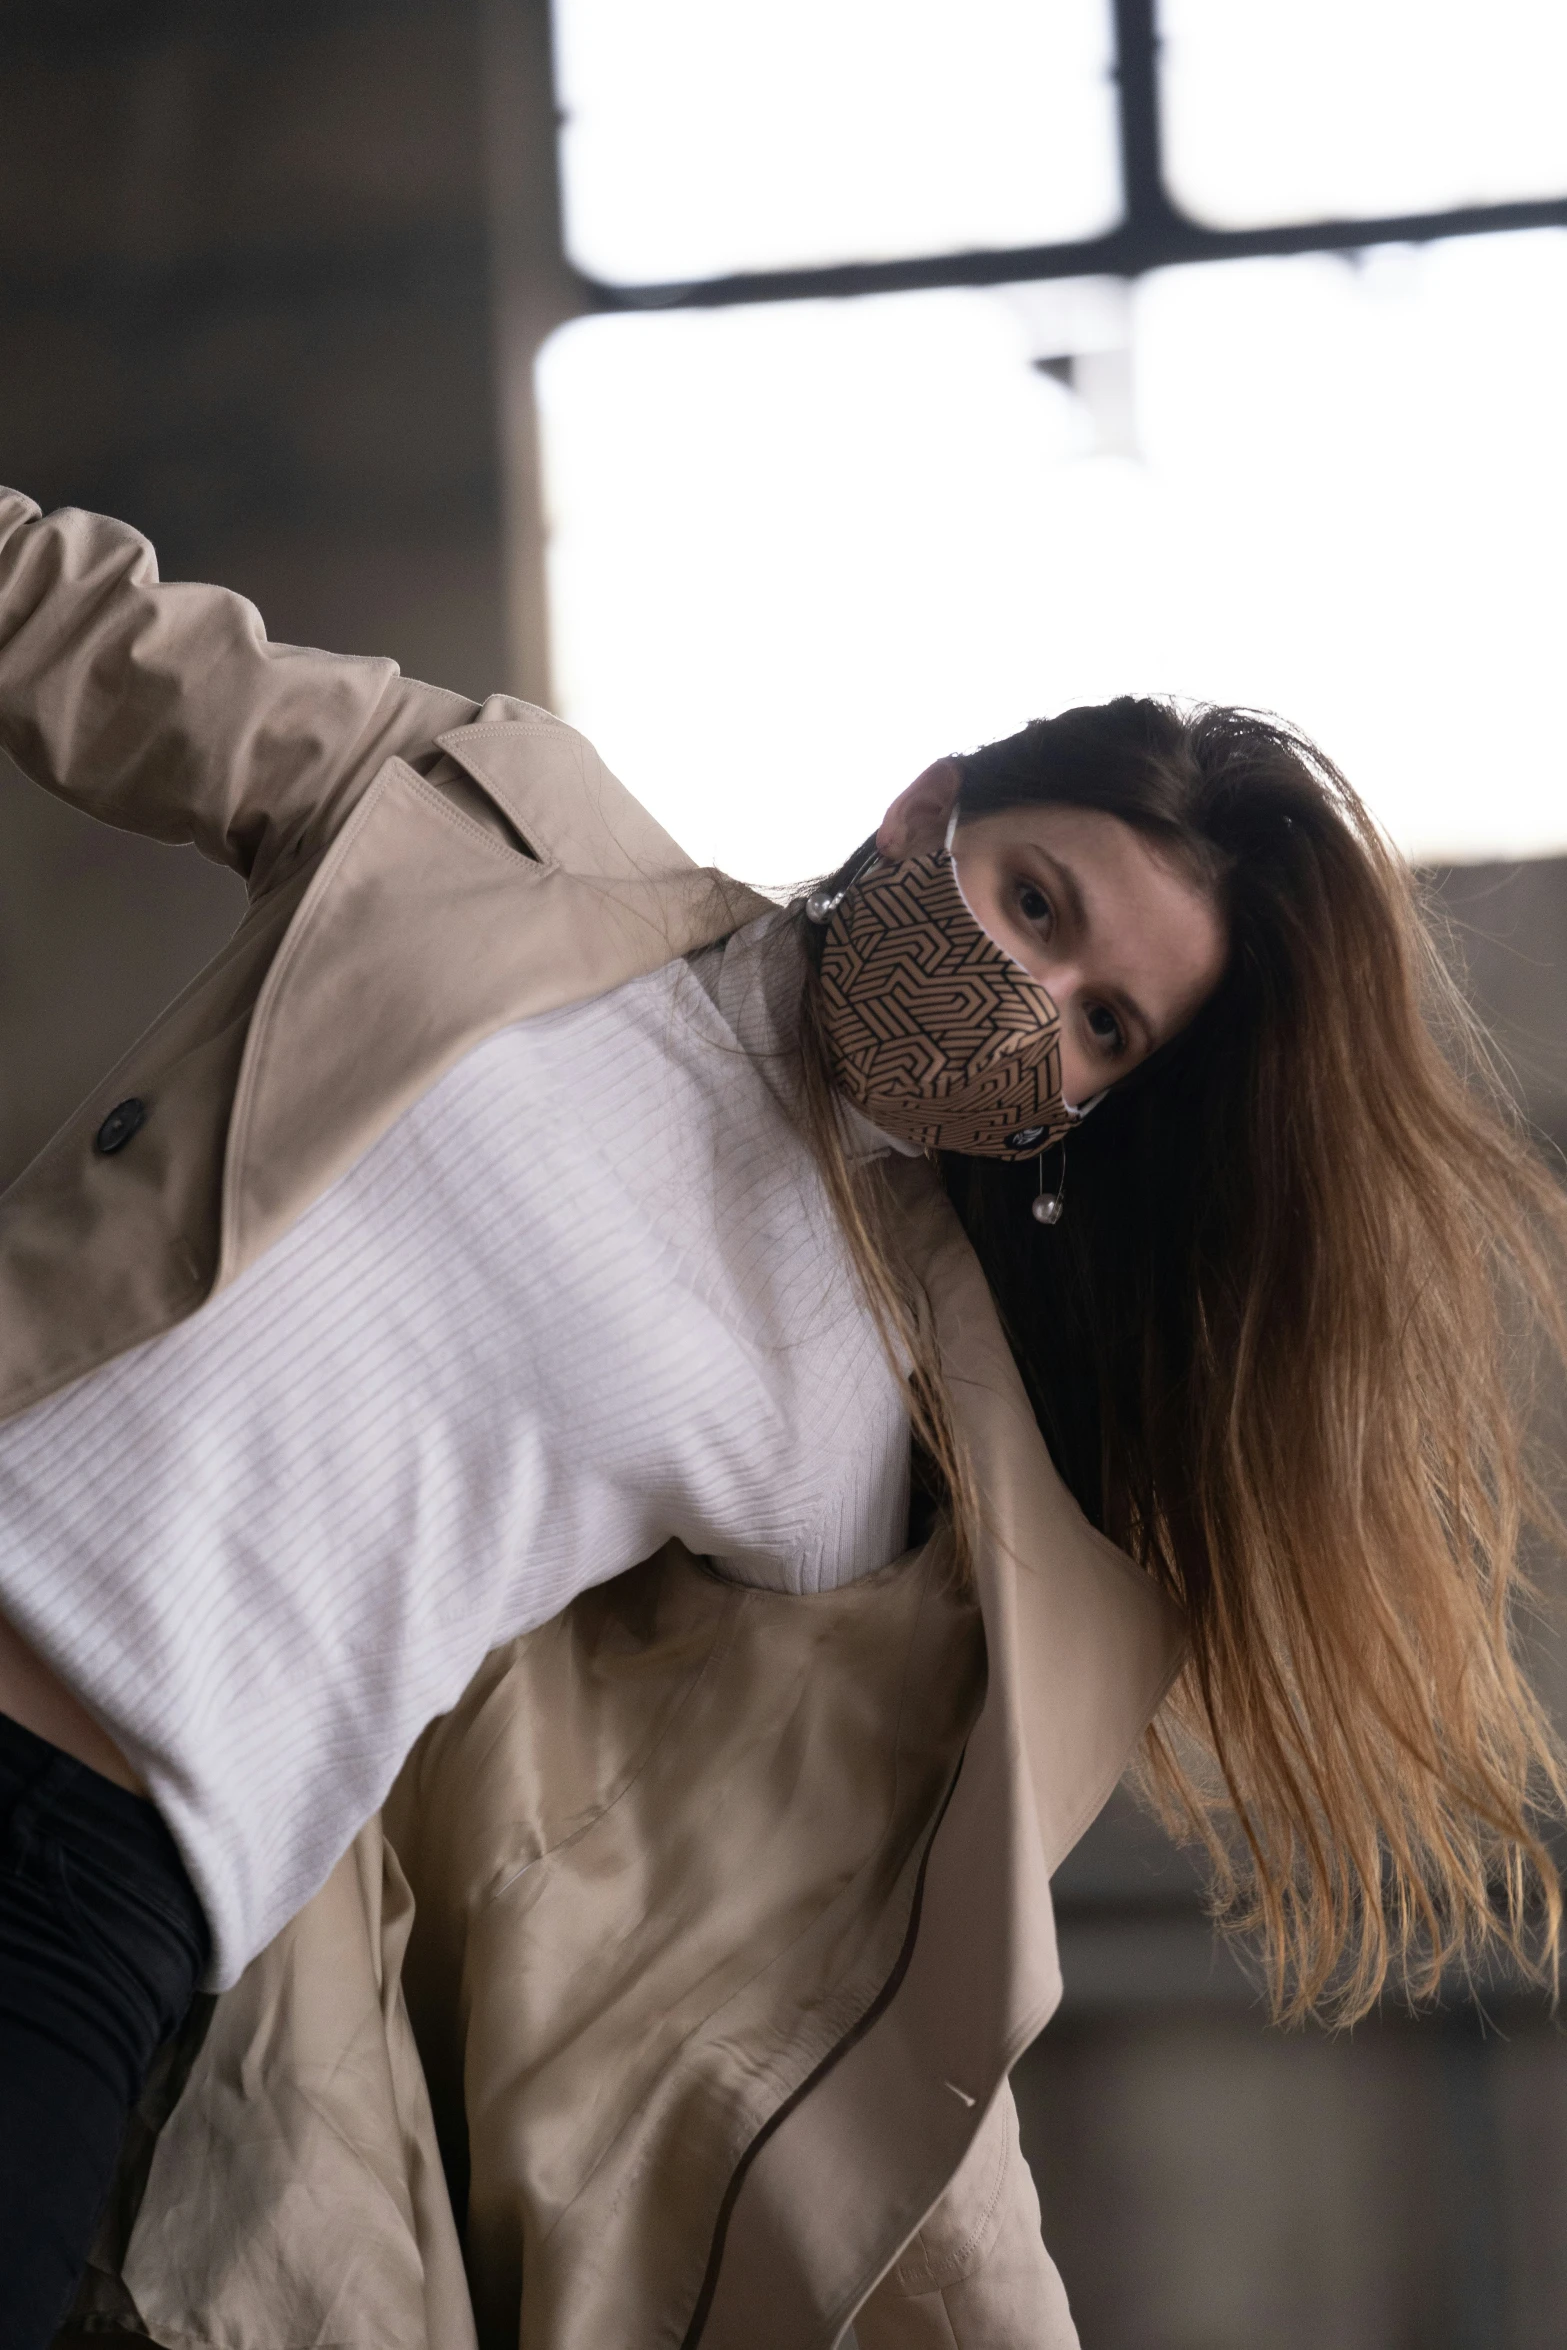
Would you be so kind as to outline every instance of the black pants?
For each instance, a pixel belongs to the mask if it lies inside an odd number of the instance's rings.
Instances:
[[[209,1954],[207,1924],[173,1841],[157,1809],[0,1715],[0,2350],[45,2350],[67,2309],[82,2272],[129,2118],[160,2044],[178,2027],[191,2005]]]

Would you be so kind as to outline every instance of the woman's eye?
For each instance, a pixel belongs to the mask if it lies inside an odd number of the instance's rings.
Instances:
[[[1053,925],[1053,910],[1047,896],[1034,884],[1025,882],[1020,885],[1018,895],[1018,906],[1023,919],[1030,924],[1048,931]]]
[[[1125,1049],[1125,1036],[1121,1024],[1114,1013],[1106,1005],[1098,1004],[1087,1007],[1086,1022],[1093,1040],[1102,1052],[1111,1057],[1118,1055]]]

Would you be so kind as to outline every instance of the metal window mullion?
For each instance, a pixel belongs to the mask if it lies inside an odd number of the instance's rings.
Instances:
[[[1452,208],[1439,212],[1222,230],[1195,221],[1172,200],[1164,180],[1156,0],[1113,0],[1118,139],[1123,186],[1123,219],[1099,237],[1034,246],[739,273],[716,278],[626,285],[597,280],[566,263],[586,311],[640,311],[719,307],[1104,275],[1131,279],[1155,269],[1189,263],[1362,249],[1382,243],[1421,242],[1567,224],[1567,193],[1552,199]]]

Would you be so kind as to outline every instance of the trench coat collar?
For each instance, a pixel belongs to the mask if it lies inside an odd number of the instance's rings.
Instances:
[[[579,875],[633,881],[696,872],[695,862],[616,778],[582,735],[530,707],[492,697],[477,720],[439,735],[436,742],[486,792],[539,857]]]
[[[217,1285],[225,1284],[256,1259],[452,1065],[487,1036],[517,1021],[599,995],[718,940],[769,908],[770,902],[714,869],[696,865],[612,775],[582,737],[544,712],[496,696],[475,721],[437,738],[504,820],[488,830],[400,757],[387,760],[315,872],[259,993],[243,1053],[225,1151]]]

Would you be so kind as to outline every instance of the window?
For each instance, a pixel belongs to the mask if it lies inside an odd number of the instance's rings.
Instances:
[[[1487,129],[1438,183],[1428,122],[1343,99],[1320,157],[1292,163],[1255,137],[1218,152],[1218,58],[1240,105],[1277,121],[1279,77],[1314,42],[1323,90],[1390,55],[1404,0],[1341,8],[1246,7],[1247,37],[1223,38],[1230,0],[1168,0],[1164,119],[1180,203],[1213,216],[1195,224],[1161,197],[1152,45],[1147,0],[1116,0],[1122,43],[1140,22],[1150,39],[1119,81],[1128,216],[1071,243],[897,261],[897,207],[855,184],[855,148],[840,114],[832,203],[794,202],[776,158],[732,165],[718,223],[703,230],[696,169],[649,197],[646,142],[617,196],[604,133],[596,247],[574,213],[573,254],[626,274],[548,344],[538,363],[557,700],[686,846],[762,882],[786,882],[834,863],[925,761],[1079,700],[1145,689],[1277,707],[1321,738],[1411,854],[1453,858],[1567,848],[1567,750],[1538,723],[1562,632],[1559,550],[1567,519],[1567,159],[1551,194],[1496,212],[1433,215],[1419,241],[1377,242],[1374,219],[1318,237],[1299,228],[1306,208],[1419,204],[1508,182],[1475,176],[1509,158]],[[1028,109],[990,103],[997,60],[1025,14],[1067,21],[1047,6],[982,11],[984,73],[956,76],[948,152],[1020,123]],[[810,266],[851,253],[845,221],[862,236],[864,297],[817,300]],[[712,161],[724,90],[692,84],[679,124]],[[1526,26],[1522,0],[1505,0],[1490,64],[1503,91]],[[901,216],[957,235],[956,178]],[[873,49],[891,39],[879,4],[837,0]],[[706,266],[796,274],[719,286],[669,283]],[[559,0],[560,23],[609,21],[608,0]],[[1073,182],[1084,222],[1105,191],[1085,163]],[[1512,190],[1545,184],[1519,133]],[[831,50],[830,19],[805,15],[817,52]],[[603,225],[648,199],[640,227]],[[764,76],[747,64],[743,118]],[[1493,17],[1460,11],[1465,40]],[[1039,233],[1024,205],[1010,234]]]
[[[1161,15],[1165,148],[1170,188],[1176,202],[1201,221],[1226,226],[1405,214],[1567,193],[1567,9],[1557,0],[1165,0]]]
[[[575,264],[609,283],[718,277],[727,273],[1087,237],[1112,226],[1120,210],[1109,0],[791,0],[788,8],[748,0],[564,0],[555,13],[566,246]]]

